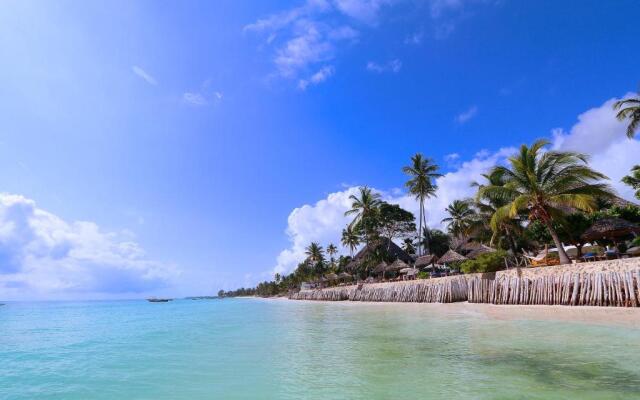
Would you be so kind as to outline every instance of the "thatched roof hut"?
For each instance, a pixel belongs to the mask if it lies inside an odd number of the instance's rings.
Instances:
[[[350,274],[346,272],[341,272],[338,276],[339,279],[343,279],[348,280],[353,278],[354,277]]]
[[[353,258],[353,259],[348,265],[347,263],[346,269],[350,271],[355,271],[360,265],[363,262],[370,256],[368,255],[379,253],[379,250],[383,250],[387,257],[387,259],[399,259],[407,263],[413,263],[413,258],[401,248],[392,241],[384,237],[374,243],[364,246]]]
[[[409,268],[409,265],[401,260],[397,259],[391,264],[387,267],[386,271],[398,271],[405,268]]]
[[[430,265],[436,262],[437,258],[434,254],[431,254],[427,255],[419,256],[415,262],[415,267],[420,268]]]
[[[330,273],[326,275],[325,274],[325,278],[328,280],[326,281],[334,281],[338,279],[338,275],[337,275],[334,273]]]
[[[459,262],[467,260],[467,258],[454,251],[450,249],[443,256],[439,258],[438,263],[441,264],[445,264],[450,263]]]
[[[479,255],[487,253],[491,253],[497,251],[497,250],[488,246],[481,244],[480,245],[480,246],[468,253],[466,256],[469,259],[474,259],[478,257]]]
[[[589,241],[600,239],[613,239],[640,233],[640,227],[637,225],[623,219],[614,217],[610,217],[608,218],[604,218],[597,221],[582,235],[582,239]]]
[[[387,271],[388,265],[386,262],[383,261],[381,262],[371,271],[375,274],[383,273],[383,272]]]
[[[419,269],[410,267],[409,267],[399,270],[399,273],[403,274],[407,274],[409,276],[416,275],[419,271]]]

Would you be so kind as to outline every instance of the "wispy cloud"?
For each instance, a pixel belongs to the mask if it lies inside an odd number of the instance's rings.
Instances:
[[[306,87],[310,84],[317,84],[327,79],[334,71],[326,69],[336,56],[340,44],[357,42],[360,33],[341,18],[340,22],[331,16],[344,14],[343,8],[347,10],[353,10],[354,4],[339,3],[334,4],[323,0],[308,0],[303,6],[294,8],[259,19],[255,22],[244,27],[244,32],[251,32],[265,37],[265,42],[272,50],[272,59],[277,72],[277,76],[287,79],[297,79],[299,88]],[[313,70],[318,71],[308,78],[299,77],[311,74]],[[316,81],[312,80],[316,74]]]
[[[183,93],[182,100],[187,104],[194,106],[204,106],[210,104],[215,104],[220,102],[223,98],[223,94],[221,91],[213,90],[211,89],[212,84],[211,80],[207,78],[202,84],[199,90],[194,91],[190,91]]]
[[[337,9],[346,15],[353,18],[366,23],[373,24],[377,23],[381,8],[386,5],[391,5],[397,1],[392,0],[335,0],[335,2]]]
[[[323,82],[333,75],[336,69],[332,66],[325,66],[315,73],[308,79],[301,79],[298,84],[298,86],[301,90],[305,90],[310,85],[316,85]]]
[[[411,7],[409,0],[308,0],[301,6],[292,8],[266,16],[244,26],[243,31],[260,36],[263,41],[259,47],[267,51],[275,67],[275,73],[268,74],[270,78],[278,77],[298,82],[298,87],[310,81],[307,77],[322,66],[331,65],[345,45],[357,43],[361,35],[380,26],[384,18],[384,10],[402,2]],[[430,0],[427,17],[432,20],[437,38],[447,37],[453,30],[456,16],[453,11],[462,9],[466,0]],[[398,59],[386,64],[370,62],[366,68],[373,72],[398,72],[402,65]],[[416,45],[422,43],[424,35],[421,29],[405,38],[405,43]]]
[[[191,92],[187,92],[183,94],[183,100],[187,103],[197,106],[202,106],[207,104],[207,101],[202,94],[198,93]]]
[[[444,156],[445,161],[449,162],[454,161],[460,158],[460,155],[457,153],[452,153]]]
[[[138,76],[144,80],[148,83],[152,85],[156,85],[158,84],[155,78],[148,73],[140,67],[136,65],[132,66],[132,71]]]
[[[455,121],[459,124],[464,124],[466,123],[477,115],[478,111],[478,107],[474,105],[475,106],[472,106],[467,110],[459,114],[455,117]]]
[[[405,44],[410,45],[419,45],[422,43],[424,36],[424,31],[420,30],[406,36],[404,42]]]
[[[371,61],[367,62],[366,69],[372,72],[379,73],[390,72],[395,73],[399,72],[402,67],[402,62],[398,59],[394,59],[382,64]]]

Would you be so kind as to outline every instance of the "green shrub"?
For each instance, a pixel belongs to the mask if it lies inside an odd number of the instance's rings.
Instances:
[[[429,278],[430,274],[429,272],[421,271],[417,274],[417,278],[420,279],[425,279]]]
[[[640,236],[638,236],[630,243],[629,247],[633,247],[640,246]]]
[[[504,259],[507,255],[505,251],[500,250],[495,252],[481,254],[474,260],[468,260],[463,262],[460,266],[461,270],[465,273],[476,273],[493,272],[498,271],[504,268]]]

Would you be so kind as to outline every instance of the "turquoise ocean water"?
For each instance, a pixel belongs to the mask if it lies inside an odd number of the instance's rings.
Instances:
[[[0,399],[394,399],[640,399],[640,327],[605,326],[553,321],[499,320],[468,312],[435,312],[413,306],[358,305],[348,304],[229,299],[204,301],[185,300],[156,304],[143,301],[12,303],[0,307]]]

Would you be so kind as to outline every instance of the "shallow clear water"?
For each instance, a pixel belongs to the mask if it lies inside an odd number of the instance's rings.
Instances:
[[[443,312],[418,305],[398,306],[228,299],[208,301],[185,300],[156,304],[139,301],[63,303],[10,303],[0,308],[0,399],[429,399],[621,399],[640,398],[640,327],[603,326],[555,321],[505,321],[458,310]]]

